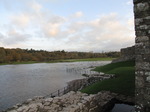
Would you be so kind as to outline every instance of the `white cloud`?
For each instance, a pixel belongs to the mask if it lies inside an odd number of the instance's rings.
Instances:
[[[128,21],[125,22],[127,23],[122,23],[122,22],[117,15],[112,14],[108,14],[110,15],[103,16],[92,21],[80,23],[74,23],[67,29],[73,30],[75,31],[69,39],[67,43],[68,47],[69,46],[75,45],[73,46],[79,45],[75,48],[79,49],[80,48],[77,48],[82,45],[82,46],[80,49],[85,50],[95,50],[97,51],[101,49],[102,50],[118,50],[122,47],[126,47],[134,44],[134,31],[132,27],[134,27],[133,22],[132,20]]]
[[[80,11],[81,12],[77,12],[73,15],[76,17],[82,17],[83,15],[84,14]]]
[[[126,4],[128,5],[132,5],[133,4],[133,0],[129,0]]]
[[[23,28],[27,26],[28,26],[29,22],[30,22],[30,18],[28,14],[19,14],[21,15],[17,15],[11,16],[11,20],[13,21],[11,21],[13,25],[15,25],[19,27]]]
[[[38,12],[42,9],[42,5],[41,5],[37,2],[34,1],[30,3],[30,7],[37,12]]]
[[[74,12],[76,13],[71,14],[69,19],[75,19],[83,17],[83,15],[84,15],[82,11],[77,11],[79,12]]]
[[[59,28],[55,27],[56,26],[52,27],[53,26],[49,27],[46,27],[42,30],[44,31],[44,35],[47,37],[56,37],[57,36],[59,32]]]
[[[0,39],[1,41],[4,37],[4,36],[1,32],[0,34]]]
[[[15,31],[17,30],[11,29],[13,30],[9,30],[8,32],[5,33],[7,34],[1,35],[0,34],[0,38],[1,36],[4,38],[1,38],[1,40],[4,45],[14,45],[26,42],[28,39],[29,38],[32,36],[28,34],[22,34],[22,33]]]
[[[11,17],[11,22],[6,24],[12,28],[7,28],[5,29],[5,33],[0,34],[1,42],[6,45],[10,45],[15,46],[19,45],[25,42],[29,42],[27,43],[29,44],[25,46],[30,46],[37,44],[42,47],[41,48],[41,49],[46,47],[48,49],[53,48],[54,50],[65,49],[63,50],[90,51],[102,51],[118,50],[123,47],[126,47],[134,44],[134,25],[133,18],[130,19],[125,21],[120,18],[116,13],[111,13],[106,15],[100,16],[92,20],[88,21],[84,21],[82,18],[84,14],[80,11],[65,17],[54,14],[52,14],[52,12],[44,10],[42,5],[34,1],[32,1],[27,5],[31,6],[31,11],[30,9],[27,11],[23,11],[18,14],[14,13]],[[45,40],[41,43],[41,39]],[[52,43],[53,44],[48,44],[48,43]],[[32,39],[28,39],[31,38],[32,36]],[[36,40],[38,41],[33,41]]]
[[[41,21],[45,21],[41,23],[41,31],[44,35],[44,37],[50,38],[53,37],[51,38],[59,36],[61,33],[61,26],[63,26],[63,25],[66,21],[66,19],[65,18],[60,16],[52,15],[53,16],[49,16],[47,20],[43,20]]]

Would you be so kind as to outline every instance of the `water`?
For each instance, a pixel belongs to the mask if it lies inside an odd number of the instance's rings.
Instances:
[[[2,110],[10,107],[17,103],[20,103],[24,101],[29,98],[33,98],[35,96],[45,96],[48,94],[53,92],[66,86],[66,82],[76,79],[83,78],[81,74],[83,74],[89,72],[89,69],[86,69],[92,66],[98,66],[110,63],[110,61],[93,61],[91,62],[83,62],[63,63],[47,63],[32,64],[12,65],[6,65],[0,66],[0,111]]]
[[[125,104],[115,104],[114,108],[109,112],[135,112],[134,106],[129,105]]]

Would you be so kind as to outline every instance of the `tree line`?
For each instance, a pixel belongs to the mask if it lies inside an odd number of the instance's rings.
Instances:
[[[4,63],[19,62],[31,61],[44,62],[57,60],[68,59],[79,59],[92,58],[96,58],[107,57],[116,58],[120,56],[120,52],[105,52],[101,53],[85,52],[67,52],[63,50],[61,51],[51,51],[51,52],[43,50],[26,49],[22,49],[18,48],[14,49],[11,49],[0,47],[0,63]]]

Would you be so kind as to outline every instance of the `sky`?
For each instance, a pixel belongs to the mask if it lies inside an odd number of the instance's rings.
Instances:
[[[134,22],[133,5],[132,0],[0,0],[0,47],[11,48],[33,49],[40,50],[54,51],[58,50],[73,51],[93,52],[112,51],[118,51],[122,48],[127,47],[134,45],[135,36],[134,29]]]

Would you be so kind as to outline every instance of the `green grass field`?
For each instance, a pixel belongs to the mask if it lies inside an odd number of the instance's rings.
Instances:
[[[112,79],[104,80],[96,83],[90,86],[85,88],[86,89],[81,90],[81,92],[86,92],[84,93],[93,94],[98,93],[100,91],[105,90],[118,93],[131,96],[134,96],[135,92],[134,94],[135,86],[135,70],[134,65],[135,67],[135,62],[133,61],[125,61],[127,62],[122,62],[111,64],[110,64],[103,66],[95,68],[94,70],[99,72],[103,72],[109,74],[115,74],[116,76],[116,78]]]
[[[111,61],[116,58],[88,58],[86,59],[73,59],[61,60],[63,62],[74,62],[87,61]]]
[[[74,62],[87,61],[111,61],[115,58],[90,58],[86,59],[73,59],[61,60],[57,60],[46,62],[42,62],[32,61],[22,62],[18,62],[4,63],[0,63],[0,65],[4,65],[13,64],[28,64],[41,63],[53,63],[66,62]]]

